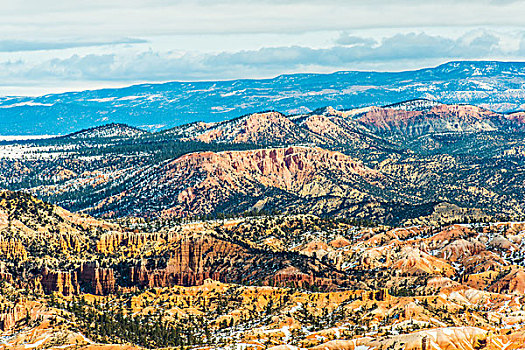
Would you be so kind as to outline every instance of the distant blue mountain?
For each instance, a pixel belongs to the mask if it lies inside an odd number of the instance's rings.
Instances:
[[[144,84],[116,89],[107,89],[47,95],[39,97],[0,97],[0,135],[62,134],[109,123],[123,123],[152,130],[168,128],[195,121],[219,121],[263,110],[276,110],[288,114],[304,113],[329,105],[339,109],[346,109],[371,105],[385,105],[409,99],[424,98],[449,103],[466,103],[480,105],[503,113],[522,109],[525,104],[525,62],[496,62],[464,61],[447,63],[434,68],[400,72],[369,72],[347,71],[330,74],[302,74],[284,75],[271,79],[198,82],[172,82],[160,84]]]

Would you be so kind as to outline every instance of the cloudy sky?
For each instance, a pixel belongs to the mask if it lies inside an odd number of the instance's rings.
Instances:
[[[284,73],[305,72],[331,72],[341,70],[404,70],[438,65],[447,61],[462,59],[485,60],[523,60],[525,56],[525,1],[499,0],[450,0],[430,1],[408,0],[322,0],[201,0],[197,1],[157,0],[148,1],[130,0],[0,0],[0,95],[31,95],[92,88],[129,85],[134,83],[179,80],[205,80],[270,77]]]

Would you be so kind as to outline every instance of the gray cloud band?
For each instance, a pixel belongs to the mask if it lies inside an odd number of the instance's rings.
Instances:
[[[146,43],[149,41],[135,38],[125,38],[120,40],[106,41],[58,41],[54,42],[48,41],[37,41],[15,40],[0,40],[0,52],[9,52],[32,51],[56,50],[85,47],[104,46],[110,45],[133,44]]]
[[[187,54],[176,56],[169,52],[159,52],[149,51],[132,55],[106,54],[102,55],[92,54],[81,56],[76,55],[65,59],[52,59],[41,63],[30,65],[23,61],[0,63],[0,76],[5,83],[26,79],[35,80],[41,79],[103,81],[172,80],[193,80],[225,78],[274,74],[316,67],[322,67],[336,70],[353,68],[355,64],[364,62],[380,64],[386,62],[432,59],[442,60],[459,59],[489,59],[499,55],[510,57],[521,57],[525,55],[524,39],[520,49],[510,53],[503,50],[498,37],[488,32],[483,32],[472,38],[453,39],[421,33],[398,34],[384,39],[379,43],[367,38],[351,37],[343,34],[338,42],[348,46],[338,45],[330,48],[316,49],[301,46],[275,47],[235,52],[224,52],[216,54]]]

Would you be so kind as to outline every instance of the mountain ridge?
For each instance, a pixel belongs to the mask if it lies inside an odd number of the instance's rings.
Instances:
[[[488,107],[499,112],[508,112],[523,109],[525,98],[521,92],[525,82],[525,64],[521,62],[466,61],[446,63],[437,67],[403,72],[366,72],[350,71],[327,74],[307,74],[285,75],[270,79],[240,80],[208,82],[172,82],[160,84],[141,84],[119,89],[106,89],[32,97],[16,97],[0,99],[0,134],[64,134],[110,122],[123,123],[154,131],[195,121],[216,122],[268,109],[281,111],[285,114],[295,114],[313,111],[323,106],[333,105],[337,108],[356,108],[372,104],[387,105],[397,101],[424,98],[450,103],[468,103]]]
[[[62,139],[67,138],[73,139],[76,138],[80,139],[89,138],[101,138],[124,137],[135,137],[149,133],[136,127],[121,123],[110,123],[103,125],[82,130],[65,135],[61,137]]]
[[[243,115],[232,119],[214,123],[208,123],[197,121],[151,133],[145,130],[122,123],[110,123],[77,131],[58,138],[136,137],[148,135],[171,136],[178,139],[208,142],[268,144],[269,145],[303,143],[320,144],[329,142],[323,139],[325,130],[320,130],[328,124],[334,133],[350,132],[366,134],[370,137],[384,136],[380,128],[374,125],[376,120],[384,124],[394,122],[408,118],[424,118],[429,115],[431,119],[444,120],[455,114],[471,117],[475,120],[489,120],[489,117],[499,119],[498,123],[512,125],[516,128],[521,128],[525,123],[524,112],[498,113],[482,107],[466,104],[448,104],[426,99],[414,99],[383,106],[370,106],[354,109],[336,109],[331,106],[323,107],[307,114],[287,115],[277,111],[270,110]],[[469,131],[445,125],[443,130],[427,130],[426,133],[454,132],[464,132]],[[483,126],[470,125],[473,131],[496,130],[495,125]],[[399,130],[400,136],[405,136],[403,130]]]
[[[289,116],[273,111],[250,114],[218,123],[194,123],[155,133],[144,132],[116,124],[90,129],[81,139],[75,137],[18,142],[5,142],[0,145],[0,186],[14,190],[25,190],[70,210],[87,212],[97,216],[118,217],[133,215],[147,217],[236,214],[247,211],[276,209],[295,213],[312,212],[318,215],[333,215],[396,223],[417,220],[435,220],[439,203],[447,203],[452,216],[480,216],[476,210],[482,208],[486,215],[518,218],[523,215],[522,159],[524,152],[525,119],[522,114],[502,114],[477,106],[439,103],[427,100],[411,100],[386,107],[370,107],[341,111],[329,106],[311,113]],[[353,176],[347,164],[360,163],[380,180],[370,181],[363,177]],[[264,173],[267,168],[275,170],[286,182],[276,181],[274,175]],[[331,153],[349,161],[336,164],[331,161]],[[303,165],[280,172],[297,161]]]
[[[235,143],[248,142],[256,144],[282,144],[286,138],[289,145],[295,142],[312,143],[328,143],[323,134],[329,129],[336,134],[349,133],[358,133],[370,137],[385,136],[406,136],[413,132],[410,128],[421,129],[415,131],[415,135],[448,132],[491,131],[502,130],[508,127],[521,128],[525,126],[524,119],[521,112],[507,113],[498,113],[482,107],[466,104],[448,104],[426,99],[415,99],[384,106],[371,106],[355,109],[337,110],[330,106],[324,107],[308,114],[288,115],[275,111],[259,112],[216,123],[195,122],[162,131],[166,133],[182,133],[184,139],[195,139],[206,142],[230,142]],[[412,123],[413,125],[397,125],[401,123]],[[193,133],[185,131],[185,129],[193,129]],[[328,136],[333,140],[336,135]]]

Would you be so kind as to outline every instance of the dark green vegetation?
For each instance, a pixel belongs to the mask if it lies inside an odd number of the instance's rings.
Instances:
[[[217,124],[190,124],[161,132],[151,133],[124,125],[115,124],[86,130],[61,138],[20,142],[2,142],[0,150],[6,156],[0,159],[0,188],[29,191],[40,198],[73,211],[85,211],[93,215],[111,217],[136,216],[153,217],[165,215],[164,211],[179,208],[168,214],[180,217],[202,217],[209,218],[253,212],[311,213],[323,216],[333,216],[366,222],[393,224],[426,222],[431,223],[494,219],[522,220],[525,216],[525,128],[519,112],[512,117],[473,106],[449,106],[426,100],[413,100],[391,107],[347,114],[329,109],[320,109],[316,113],[288,117],[274,112],[245,116]],[[363,176],[340,173],[338,166],[324,169],[322,164],[311,163],[308,167],[321,169],[316,176],[303,178],[302,167],[288,169],[292,183],[286,187],[266,185],[269,180],[256,177],[272,161],[271,157],[245,166],[253,166],[240,176],[235,167],[222,171],[223,163],[217,164],[205,154],[179,168],[176,161],[183,155],[199,152],[241,151],[274,147],[289,147],[298,145],[339,151],[363,163],[369,173]],[[24,156],[8,156],[11,149],[23,150]],[[242,152],[232,156],[240,163],[244,157]],[[317,159],[306,154],[301,162]],[[310,153],[320,153],[318,149],[310,148]],[[207,179],[210,185],[199,189]]]
[[[89,305],[84,298],[74,298],[70,301],[62,302],[51,297],[48,305],[70,312],[74,317],[71,321],[77,325],[78,330],[94,341],[102,343],[113,343],[117,341],[123,343],[132,343],[147,348],[179,347],[211,344],[212,340],[210,331],[203,317],[197,317],[191,316],[173,320],[167,320],[164,311],[157,310],[156,314],[136,315],[124,314],[124,302],[118,305],[118,309],[114,310],[103,304],[95,302]]]
[[[66,169],[75,174],[84,174],[94,172],[117,172],[123,169],[142,169],[159,164],[167,160],[174,159],[188,153],[208,151],[217,152],[233,149],[242,150],[255,148],[258,146],[247,144],[238,144],[234,146],[227,144],[208,143],[196,141],[181,141],[172,137],[159,134],[145,134],[134,138],[104,137],[99,138],[73,139],[68,137],[42,140],[35,142],[24,141],[19,144],[28,147],[41,147],[46,149],[46,153],[52,156],[48,159],[39,156],[40,151],[35,151],[34,156],[14,160],[0,157],[0,187],[14,191],[25,190],[42,186],[59,186],[66,183],[69,178],[67,174],[63,177],[56,173]],[[75,189],[75,191],[52,194],[42,194],[42,198],[54,204],[60,204],[70,210],[77,211],[92,206],[105,198],[125,190],[127,185],[123,183],[114,183],[102,189],[95,191],[88,187]],[[0,145],[8,146],[16,143],[3,141]]]

